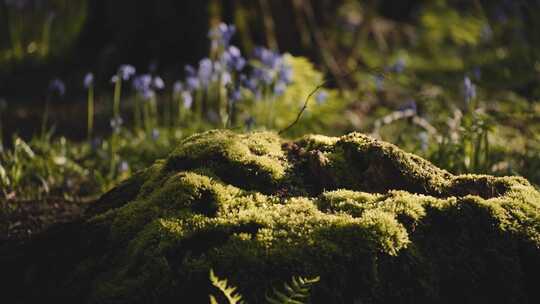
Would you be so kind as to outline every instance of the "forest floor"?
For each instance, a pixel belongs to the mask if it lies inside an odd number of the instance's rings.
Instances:
[[[80,217],[88,203],[70,201],[60,198],[48,198],[43,200],[38,200],[19,202],[9,201],[5,203],[16,207],[10,208],[4,214],[0,214],[1,219],[0,232],[0,242],[7,241],[25,241],[54,224],[59,223],[72,221]]]

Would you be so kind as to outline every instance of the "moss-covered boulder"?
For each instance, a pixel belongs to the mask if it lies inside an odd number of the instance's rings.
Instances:
[[[230,280],[251,303],[262,302],[267,291],[296,275],[321,277],[312,294],[313,303],[540,303],[540,194],[524,178],[477,175],[455,176],[414,155],[405,152],[393,145],[356,133],[337,138],[310,135],[292,142],[266,132],[239,134],[228,131],[211,131],[186,138],[172,154],[113,189],[88,209],[84,218],[76,222],[55,227],[40,237],[1,257],[8,297],[20,302],[55,301],[81,303],[207,303],[211,288],[208,278],[209,269]]]

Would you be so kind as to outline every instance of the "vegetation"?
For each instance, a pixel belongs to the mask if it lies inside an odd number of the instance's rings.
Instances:
[[[361,1],[351,0],[237,1],[51,0],[6,0],[0,2],[0,261],[11,281],[8,296],[20,302],[46,299],[89,303],[180,302],[189,294],[202,302],[257,302],[282,303],[498,302],[536,303],[533,274],[539,270],[540,101],[540,4],[533,1]]]
[[[309,137],[293,142],[284,141],[272,132],[242,134],[217,130],[194,135],[184,140],[167,158],[156,162],[105,195],[88,209],[82,220],[46,233],[41,242],[31,242],[20,249],[22,255],[5,265],[14,285],[9,290],[31,289],[27,301],[43,297],[90,303],[104,302],[133,303],[161,302],[170,304],[188,296],[195,302],[203,302],[209,295],[208,270],[215,269],[226,276],[250,302],[259,302],[272,285],[295,275],[322,277],[313,290],[313,301],[318,303],[364,301],[456,302],[474,298],[479,301],[506,302],[514,299],[534,303],[536,294],[529,287],[537,270],[534,261],[540,247],[540,193],[524,179],[516,177],[496,177],[481,175],[453,175],[412,154],[407,153],[390,144],[356,133],[337,138]],[[70,243],[69,247],[49,247],[53,239]],[[222,284],[231,298],[240,299]],[[49,270],[50,264],[60,268],[53,274]]]

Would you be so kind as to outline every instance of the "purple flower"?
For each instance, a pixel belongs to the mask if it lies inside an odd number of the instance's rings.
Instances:
[[[118,167],[118,171],[121,173],[124,173],[129,171],[129,165],[127,161],[123,160],[119,163]]]
[[[197,72],[196,71],[194,67],[190,65],[186,65],[184,68],[186,76],[187,77],[195,77]]]
[[[291,84],[292,83],[293,75],[293,71],[292,67],[288,65],[284,65],[280,70],[278,74],[278,76],[279,80],[287,84]]]
[[[321,91],[316,95],[315,99],[317,103],[317,104],[321,105],[321,104],[325,103],[328,98],[328,93],[325,91]]]
[[[198,78],[194,77],[190,77],[186,78],[186,86],[189,91],[193,91],[199,89],[200,87],[200,82]]]
[[[152,129],[151,134],[151,136],[154,141],[158,139],[160,135],[160,133],[158,129]]]
[[[280,96],[285,92],[287,85],[283,82],[277,82],[275,86],[274,87],[274,93],[275,95]]]
[[[118,72],[122,80],[126,81],[130,79],[131,77],[135,75],[136,71],[134,67],[132,65],[124,64],[119,67]]]
[[[228,47],[232,38],[236,31],[235,25],[228,25],[224,23],[220,23],[217,27],[214,28],[209,31],[208,35],[211,40],[212,44],[212,48],[214,49],[220,46],[224,48]]]
[[[207,86],[210,81],[212,76],[213,66],[212,61],[208,58],[203,58],[199,63],[198,76],[202,85]]]
[[[143,94],[146,91],[151,90],[152,80],[152,76],[149,74],[143,74],[134,78],[133,82],[133,86],[135,90],[139,93]]]
[[[273,82],[274,78],[272,74],[273,74],[271,70],[260,68],[254,68],[253,73],[253,77],[257,79],[261,82],[267,84],[265,85],[269,85]]]
[[[403,58],[399,58],[396,63],[391,66],[390,69],[391,72],[400,73],[401,73],[404,71],[406,64],[404,59]]]
[[[118,74],[117,76],[116,74],[112,76],[110,81],[113,85],[114,84],[118,81],[119,81],[120,77],[119,79]]]
[[[191,108],[193,102],[193,98],[190,92],[188,91],[183,91],[181,95],[183,103],[184,108],[189,109]]]
[[[83,82],[84,87],[88,89],[92,86],[93,86],[94,80],[94,75],[90,72],[85,75]]]
[[[152,84],[155,89],[160,90],[164,89],[165,88],[165,84],[162,78],[158,76],[156,76],[155,78],[154,76],[153,82]]]
[[[225,86],[226,86],[231,83],[232,83],[232,78],[231,74],[225,71],[221,75],[221,84]]]
[[[174,94],[180,94],[183,89],[183,85],[181,81],[176,81],[173,85],[173,90]]]
[[[149,89],[147,90],[142,92],[142,95],[143,99],[148,100],[149,100],[155,97],[155,91],[151,90],[153,89]]]
[[[466,76],[465,75],[463,84],[465,101],[468,103],[473,99],[476,97],[476,87],[472,82],[468,76]]]
[[[50,83],[48,89],[51,95],[52,94],[57,94],[61,97],[65,95],[66,88],[64,82],[58,78],[54,78]]]
[[[274,69],[278,67],[278,65],[282,63],[282,58],[279,54],[268,49],[263,47],[257,47],[254,51],[254,57],[258,60],[264,65],[272,69]]]
[[[246,76],[242,74],[240,77],[241,83],[244,86],[248,89],[253,93],[254,93],[255,95],[258,90],[258,81],[255,77],[251,77],[249,78]]]
[[[115,116],[117,117],[113,117],[110,121],[110,125],[114,133],[119,133],[122,125],[123,125],[123,119],[119,116]]]
[[[243,69],[246,64],[246,60],[241,56],[241,52],[238,48],[234,46],[230,46],[222,55],[222,59],[225,63],[229,69],[233,70],[240,71]]]
[[[232,103],[236,102],[240,100],[242,96],[241,94],[241,90],[239,89],[231,89],[230,91],[229,89],[228,95],[229,101]]]

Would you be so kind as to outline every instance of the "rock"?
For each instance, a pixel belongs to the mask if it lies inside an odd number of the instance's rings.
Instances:
[[[453,175],[412,154],[407,153],[392,145],[355,132],[342,137],[307,136],[293,142],[283,140],[273,133],[263,132],[240,134],[221,130],[202,133],[186,138],[174,152],[104,195],[79,221],[54,227],[29,243],[2,253],[0,260],[8,299],[15,303],[33,303],[39,301],[68,303],[207,303],[211,289],[207,274],[211,268],[235,285],[248,301],[254,303],[263,301],[265,293],[296,275],[321,277],[312,294],[313,303],[540,303],[540,295],[536,286],[540,269],[540,193],[523,178],[480,175]]]

